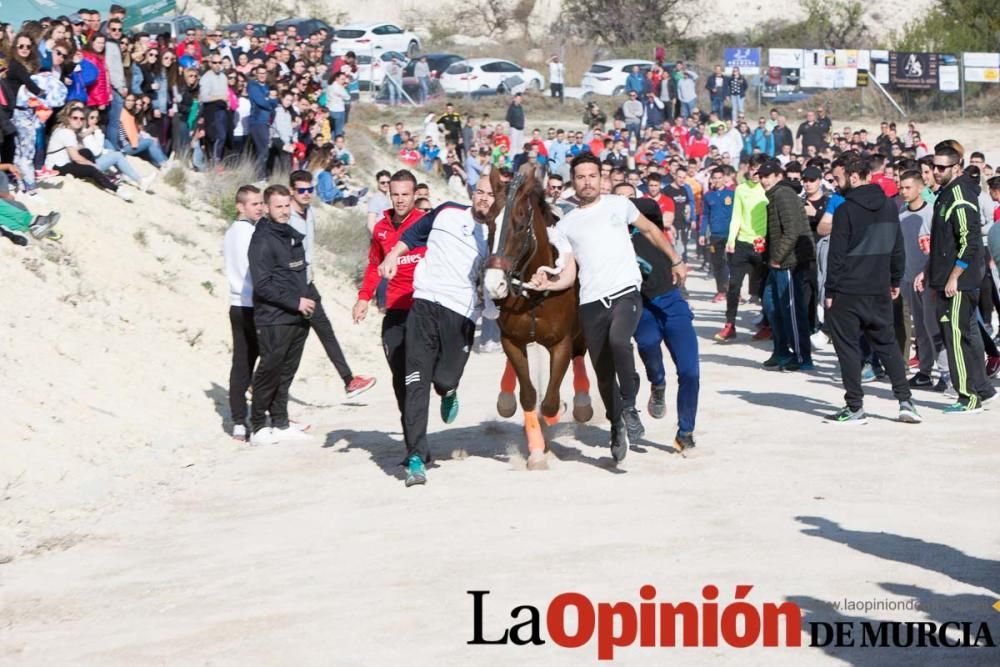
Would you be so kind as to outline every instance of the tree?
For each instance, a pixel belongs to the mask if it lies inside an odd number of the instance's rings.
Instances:
[[[922,17],[906,25],[896,42],[897,49],[906,50],[957,53],[965,51],[995,51],[1000,40],[1000,15],[997,11],[996,0],[938,0],[937,6],[933,8]]]
[[[557,31],[614,46],[653,42],[668,42],[678,39],[686,29],[690,20],[685,10],[690,0],[563,0],[561,14],[557,24]]]

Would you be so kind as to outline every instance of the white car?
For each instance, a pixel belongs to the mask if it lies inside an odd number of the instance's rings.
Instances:
[[[515,93],[527,90],[541,91],[545,86],[545,78],[535,69],[523,68],[511,61],[493,58],[471,58],[453,63],[440,77],[440,82],[445,93],[481,93],[486,91]]]
[[[621,96],[625,90],[626,81],[634,66],[639,66],[643,76],[655,64],[651,61],[638,59],[618,59],[600,61],[593,63],[590,69],[584,74],[581,85],[585,94],[591,94],[607,96]]]
[[[395,51],[407,54],[411,57],[419,52],[421,48],[420,38],[414,32],[406,31],[393,23],[372,23],[362,24],[348,24],[335,31],[335,39],[331,44],[331,51],[334,55],[353,51],[359,56],[363,53],[370,53],[380,51]]]
[[[387,65],[394,57],[400,61],[401,68],[406,66],[408,59],[404,54],[396,51],[382,51],[373,55],[363,52],[357,54],[357,70],[356,77],[362,89],[372,90],[380,88],[385,78]]]

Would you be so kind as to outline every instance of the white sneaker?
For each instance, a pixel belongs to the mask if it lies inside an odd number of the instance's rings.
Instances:
[[[310,436],[298,428],[290,426],[283,429],[275,428],[271,428],[272,434],[275,442],[308,441],[313,440]]]
[[[129,203],[133,202],[133,198],[127,192],[120,188],[113,193],[121,199]]]
[[[755,327],[759,325],[763,322],[764,318],[763,312],[758,313],[752,318],[751,323]]]
[[[254,445],[264,445],[275,444],[280,441],[276,438],[275,429],[268,427],[263,427],[251,435],[250,439],[250,443]]]
[[[242,424],[237,424],[233,426],[232,438],[239,441],[244,442],[247,440],[246,426]]]
[[[293,421],[289,419],[289,427],[300,431],[304,433],[308,432],[311,428],[311,424],[306,424]]]
[[[824,351],[829,343],[829,339],[823,331],[818,331],[810,336],[810,340],[814,351]]]
[[[151,193],[151,188],[157,177],[158,173],[159,172],[155,172],[142,179],[139,185],[140,191],[147,193]]]

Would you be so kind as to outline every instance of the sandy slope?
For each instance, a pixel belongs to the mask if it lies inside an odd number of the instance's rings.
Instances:
[[[648,435],[617,470],[609,462],[603,418],[583,427],[564,423],[551,431],[551,471],[524,472],[520,421],[497,421],[493,405],[502,361],[498,355],[472,356],[462,386],[460,419],[447,428],[431,416],[431,446],[438,461],[425,488],[405,490],[398,476],[400,428],[377,338],[377,316],[355,328],[347,320],[354,293],[337,276],[321,269],[317,281],[356,371],[380,374],[376,389],[349,404],[317,342],[311,339],[293,391],[292,415],[313,423],[313,443],[259,448],[236,445],[222,433],[229,338],[220,248],[223,222],[167,187],[131,206],[71,181],[48,196],[65,214],[63,243],[22,249],[0,243],[0,303],[7,343],[0,347],[0,401],[7,417],[0,441],[0,547],[0,657],[7,664],[383,664],[398,658],[418,664],[573,664],[595,660],[594,643],[579,650],[473,646],[470,589],[489,589],[487,629],[497,635],[515,604],[545,606],[556,593],[577,589],[597,600],[637,600],[641,584],[654,584],[662,601],[700,600],[701,586],[716,583],[728,602],[737,584],[754,584],[753,603],[793,599],[807,610],[806,620],[838,620],[823,601],[850,599],[919,599],[926,612],[871,612],[868,617],[889,620],[993,620],[996,639],[1000,617],[988,608],[1000,595],[996,521],[997,409],[969,419],[941,417],[942,398],[917,395],[928,421],[919,427],[896,424],[888,385],[870,385],[872,424],[860,430],[841,431],[818,420],[842,399],[832,354],[820,354],[817,374],[772,374],[756,367],[769,353],[759,343],[718,346],[708,340],[721,323],[721,308],[706,303],[710,284],[696,273],[692,285],[703,372],[698,450],[683,458],[669,446],[674,408],[664,422],[647,421]],[[841,664],[818,648],[779,652],[696,649],[661,651],[634,648],[620,653],[626,664],[704,664],[708,656],[729,664]],[[923,664],[995,664],[996,653],[951,651],[923,657]],[[913,652],[837,653],[852,664],[915,664]]]

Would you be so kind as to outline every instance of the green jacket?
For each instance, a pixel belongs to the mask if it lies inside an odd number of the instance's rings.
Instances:
[[[734,193],[734,203],[727,245],[734,246],[737,241],[752,243],[756,238],[765,237],[767,232],[767,209],[768,199],[762,186],[752,181],[745,181],[737,186]]]
[[[791,269],[811,261],[815,256],[811,231],[802,200],[787,181],[781,180],[765,193],[768,201],[767,210],[767,252],[770,263],[779,265],[780,269]]]

